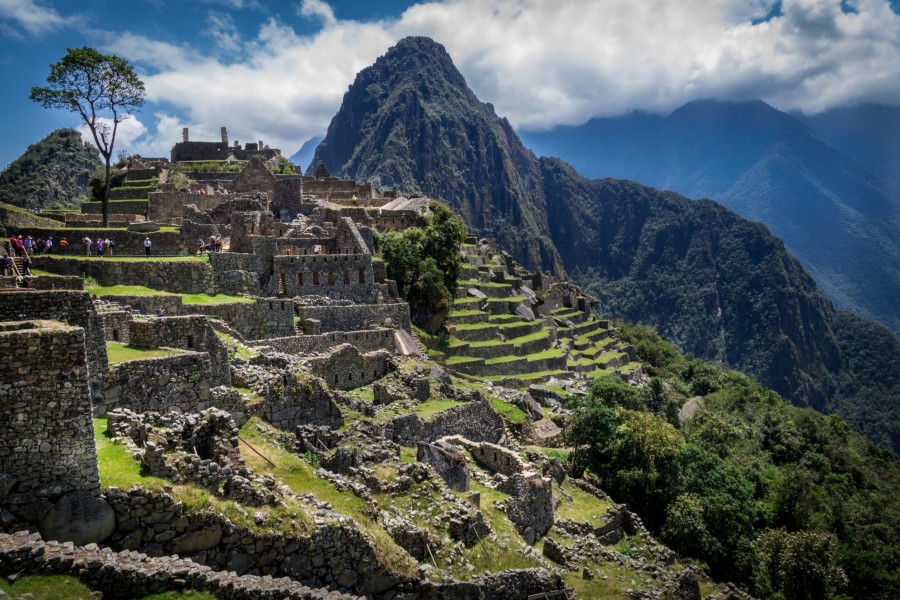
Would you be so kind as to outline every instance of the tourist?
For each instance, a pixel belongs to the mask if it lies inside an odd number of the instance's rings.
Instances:
[[[151,252],[152,242],[149,237],[146,237],[143,243],[145,250],[146,257],[150,257],[151,256]]]
[[[23,275],[30,276],[32,273],[31,268],[33,263],[32,262],[31,257],[26,254],[22,259],[23,263]]]
[[[87,256],[91,256],[91,249],[93,242],[87,235],[83,239],[83,243],[85,247]]]
[[[113,255],[113,250],[115,243],[110,238],[106,238],[105,241],[105,247],[106,247],[110,257],[114,256]]]
[[[43,252],[45,245],[45,240],[43,237],[39,237],[33,244],[33,249],[35,253],[40,254]]]
[[[164,315],[164,310],[163,308],[161,305],[157,306],[155,312],[157,317],[163,317]]]
[[[10,275],[12,271],[12,267],[13,261],[7,254],[3,254],[0,258],[0,275],[5,277]]]
[[[29,255],[33,254],[34,247],[34,243],[32,238],[30,235],[25,238],[24,243],[25,255]]]
[[[67,256],[67,253],[69,245],[68,239],[64,237],[60,239],[59,244],[60,251],[63,256]]]
[[[45,240],[44,245],[44,253],[49,255],[52,251],[53,246],[53,242],[52,237],[49,237]]]
[[[97,254],[98,258],[103,256],[105,242],[103,238],[101,237],[102,238],[98,238],[96,242]]]
[[[15,246],[15,252],[18,257],[23,257],[25,253],[23,240],[21,235],[19,235],[13,239]]]
[[[198,256],[202,255],[205,250],[207,250],[208,247],[204,242],[203,238],[198,238],[198,247],[197,254]]]
[[[217,252],[221,252],[223,243],[221,235],[217,235],[215,241],[215,251]]]

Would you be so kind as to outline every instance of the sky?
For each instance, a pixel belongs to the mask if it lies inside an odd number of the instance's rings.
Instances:
[[[147,86],[144,109],[121,125],[115,149],[147,156],[166,156],[187,126],[192,140],[218,140],[220,126],[228,127],[230,141],[262,141],[290,157],[307,139],[324,134],[354,76],[406,35],[427,35],[444,45],[476,95],[521,130],[541,130],[639,110],[666,113],[693,99],[763,100],[780,109],[812,113],[859,103],[900,104],[900,0],[445,0],[439,3],[393,0],[0,0],[0,108],[4,134],[0,152],[0,167],[9,163],[35,142],[57,128],[82,126],[76,113],[46,110],[28,100],[31,87],[44,85],[50,66],[72,48],[86,45],[128,59]]]

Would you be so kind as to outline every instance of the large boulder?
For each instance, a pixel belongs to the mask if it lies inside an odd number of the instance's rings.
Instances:
[[[102,543],[116,530],[116,521],[115,512],[106,501],[83,491],[73,491],[62,496],[40,523],[39,530],[44,540],[70,541],[77,545],[85,545],[91,543]]]

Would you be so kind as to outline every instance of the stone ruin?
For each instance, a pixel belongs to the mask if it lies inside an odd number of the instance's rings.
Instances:
[[[413,329],[409,308],[374,255],[374,232],[423,225],[432,202],[426,197],[382,194],[371,185],[333,178],[322,164],[310,176],[273,174],[263,163],[278,154],[261,143],[230,146],[223,127],[221,142],[181,142],[174,146],[171,160],[247,160],[240,173],[199,174],[190,194],[162,184],[143,199],[124,201],[114,222],[143,222],[182,228],[152,234],[160,254],[189,254],[211,236],[222,236],[224,246],[203,262],[61,261],[53,266],[70,279],[88,273],[103,285],[144,285],[172,295],[91,298],[79,289],[0,290],[0,399],[0,450],[0,499],[0,532],[34,531],[38,534],[0,534],[0,568],[69,574],[79,560],[106,560],[108,580],[84,570],[78,576],[112,597],[128,597],[127,580],[137,577],[148,593],[176,587],[162,573],[171,568],[197,589],[229,590],[227,597],[341,597],[344,592],[376,598],[522,598],[566,589],[556,565],[577,565],[627,534],[651,540],[636,516],[614,504],[601,527],[555,517],[567,473],[560,463],[521,449],[531,430],[514,428],[491,404],[499,398],[540,423],[545,408],[565,412],[558,393],[538,384],[518,393],[487,385],[489,392],[455,389],[451,375],[439,367],[405,369],[426,351]],[[466,287],[460,296],[482,313],[518,319],[512,326],[475,328],[458,350],[478,355],[452,366],[457,375],[494,376],[520,364],[490,354],[514,348],[504,337],[528,336],[547,326],[554,334],[518,349],[538,353],[566,336],[589,335],[606,327],[590,317],[592,299],[570,284],[541,273],[531,273],[497,251],[491,240],[469,237],[464,247]],[[389,572],[372,538],[322,500],[249,467],[241,452],[256,452],[238,431],[253,416],[260,432],[277,447],[313,464],[317,478],[366,503],[366,516],[420,567],[414,582]],[[454,564],[466,567],[465,551],[496,537],[476,484],[503,496],[490,506],[506,516],[526,548],[544,539],[542,568],[485,575],[466,581],[426,581],[437,552]],[[109,435],[152,475],[170,482],[161,489],[101,490],[92,417],[106,417]],[[266,522],[268,510],[301,505],[314,524],[278,523],[291,533],[263,533],[211,511],[187,511],[173,496],[172,485],[197,486],[259,525]],[[163,355],[109,365],[105,343],[120,342]],[[190,305],[178,293],[241,294],[249,301],[225,305]],[[430,513],[403,510],[375,499],[405,494],[429,507]],[[123,253],[140,254],[144,232],[127,232],[118,246]],[[133,181],[161,176],[161,164],[134,165]],[[650,561],[661,582],[673,589],[673,578],[658,567],[671,558],[663,552]],[[417,414],[416,407],[440,399],[454,405],[429,416]],[[546,419],[541,442],[562,444],[560,428]],[[564,546],[548,535],[589,536],[595,542]],[[528,366],[551,371],[566,363],[555,358]],[[90,230],[91,212],[66,222]],[[356,389],[372,385],[370,402],[353,395]],[[584,391],[571,381],[561,385],[572,395]],[[576,484],[599,498],[603,493],[580,480]],[[415,463],[399,460],[414,447]],[[497,335],[502,344],[477,345]],[[39,547],[48,561],[30,558]]]

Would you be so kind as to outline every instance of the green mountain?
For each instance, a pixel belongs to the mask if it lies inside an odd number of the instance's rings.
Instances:
[[[360,72],[344,98],[341,108],[330,124],[325,139],[318,145],[307,175],[322,161],[332,174],[371,181],[380,186],[410,192],[420,191],[445,200],[464,217],[471,232],[495,236],[501,247],[518,249],[517,255],[527,267],[542,266],[560,271],[561,264],[550,237],[539,168],[532,153],[521,144],[509,122],[496,116],[492,106],[477,99],[443,47],[427,38],[406,38],[370,67]]]
[[[711,201],[692,201],[675,193],[663,192],[624,180],[587,180],[562,161],[535,157],[490,105],[478,102],[442,46],[426,38],[406,38],[370,67],[358,73],[312,162],[323,162],[332,173],[447,199],[476,231],[494,235],[522,263],[557,269],[561,263],[571,276],[600,297],[602,314],[652,324],[685,351],[742,369],[797,404],[844,413],[853,425],[880,443],[900,451],[899,383],[900,351],[892,334],[878,325],[843,317],[817,288],[812,278],[768,230]],[[865,358],[873,348],[880,354],[876,363]],[[874,393],[880,400],[870,404]]]
[[[27,209],[75,207],[77,197],[85,193],[90,176],[101,164],[96,148],[82,141],[81,134],[72,129],[58,129],[42,140],[32,145],[0,174],[0,201]]]
[[[890,156],[900,153],[897,135],[900,111],[874,108],[837,111],[804,122],[761,102],[692,101],[666,117],[641,114],[592,120],[582,126],[557,128],[546,133],[522,133],[526,143],[536,151],[571,162],[579,172],[590,177],[622,177],[697,198],[710,197],[747,218],[765,223],[811,273],[821,289],[840,307],[882,323],[900,333],[900,199],[900,190],[883,174],[892,171]]]

